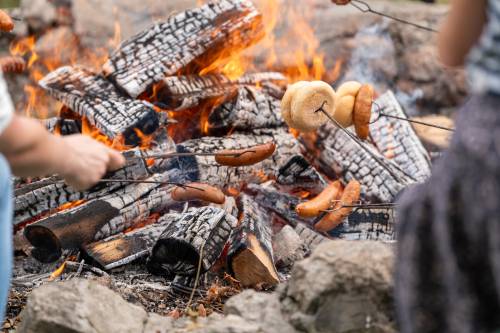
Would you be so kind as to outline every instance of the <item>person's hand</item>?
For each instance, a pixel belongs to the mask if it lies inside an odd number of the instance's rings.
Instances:
[[[350,3],[352,1],[350,0],[332,0],[332,4],[333,3],[337,5],[346,5]]]
[[[66,149],[66,156],[63,162],[60,174],[65,180],[67,184],[78,190],[84,190],[89,188],[96,184],[108,171],[113,171],[122,168],[125,164],[125,159],[122,154],[86,136],[80,135],[61,136],[63,149]]]

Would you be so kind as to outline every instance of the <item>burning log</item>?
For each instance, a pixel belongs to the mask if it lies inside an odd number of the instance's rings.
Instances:
[[[333,169],[335,174],[341,174],[346,182],[354,179],[359,181],[362,185],[363,193],[366,197],[385,202],[392,202],[395,196],[402,190],[409,185],[415,182],[413,178],[405,173],[396,163],[386,158],[377,151],[375,147],[367,143],[364,144],[371,154],[364,150],[345,133],[336,127],[328,123],[317,130],[318,135],[314,145],[319,151],[318,161],[326,171]],[[374,156],[384,164],[379,163]]]
[[[354,210],[348,217],[346,221],[329,233],[334,237],[349,240],[366,240],[389,241],[393,241],[396,239],[395,224],[395,214],[392,208],[385,209],[375,209],[366,209]]]
[[[268,82],[286,84],[287,80],[281,73],[269,72],[271,73],[262,73],[248,74],[234,80],[232,80],[225,76],[216,74],[200,76],[196,75],[172,76],[163,79],[162,83],[162,87],[158,92],[157,99],[168,108],[178,111],[183,110],[197,106],[204,100],[216,98],[221,102],[226,102],[230,97],[235,97],[239,88],[245,86],[261,86]]]
[[[244,287],[252,287],[273,286],[279,283],[279,278],[273,261],[272,238],[271,221],[260,208],[257,203],[247,195],[243,194],[240,202],[241,210],[239,224],[233,233],[230,240],[230,247],[228,253],[228,268],[235,277]]]
[[[124,139],[125,144],[136,145],[141,142],[138,132],[148,135],[152,133],[159,127],[159,120],[158,116],[149,103],[129,98],[120,93],[111,82],[107,81],[104,77],[81,67],[73,67],[65,66],[50,73],[39,82],[40,86],[81,116],[86,117],[90,123],[111,139]]]
[[[299,188],[310,189],[318,189],[322,185],[328,184],[321,174],[312,166],[309,163],[303,156],[294,156],[282,167],[279,169],[276,181],[280,186],[292,187],[295,189]]]
[[[213,110],[208,119],[208,124],[209,132],[214,133],[221,133],[233,130],[246,131],[263,128],[274,128],[284,126],[284,121],[281,116],[280,107],[280,100],[268,94],[264,91],[253,87],[243,87],[238,89],[238,95],[232,100],[219,106]]]
[[[266,178],[275,176],[281,166],[293,156],[300,155],[300,150],[298,142],[293,136],[284,130],[263,130],[257,131],[253,134],[235,134],[225,137],[205,137],[197,139],[189,140],[177,145],[177,152],[215,152],[225,150],[242,149],[265,143],[272,142],[276,143],[276,151],[270,158],[251,166],[232,167],[219,165],[215,160],[214,156],[184,156],[174,159],[167,160],[163,162],[161,169],[168,170],[175,169],[179,169],[179,177],[178,181],[201,182],[217,186],[225,185],[226,186],[238,187],[245,183],[257,182],[260,183],[266,180]]]
[[[59,259],[63,249],[80,248],[84,245],[94,241],[96,236],[99,232],[104,233],[103,228],[108,223],[125,212],[129,211],[128,206],[133,204],[159,186],[159,184],[143,183],[141,184],[132,184],[124,187],[109,195],[88,201],[77,207],[54,214],[28,226],[24,229],[24,233],[29,242],[34,246],[32,253],[33,257],[42,262],[49,262]],[[158,181],[164,181],[168,180],[168,174],[156,174],[149,178],[149,180]],[[115,225],[115,230],[122,230],[123,228]],[[116,219],[115,222],[124,221],[124,219]]]
[[[49,132],[63,135],[80,134],[81,132],[81,122],[77,120],[69,119],[65,119],[57,117],[53,117],[51,118],[40,120]]]
[[[426,180],[431,174],[431,159],[412,126],[409,122],[383,116],[369,126],[372,139],[380,152],[386,157],[394,161],[408,174],[412,175],[417,181],[422,182]],[[392,92],[388,91],[376,100],[376,104],[384,114],[406,119],[407,115],[403,110]]]
[[[131,96],[137,97],[153,84],[161,81],[164,77],[179,74],[193,74],[225,55],[228,50],[235,52],[245,48],[260,39],[263,35],[262,17],[250,1],[246,0],[219,0],[194,9],[183,12],[169,18],[167,22],[155,25],[125,42],[113,53],[103,69],[107,76]]]
[[[148,256],[151,250],[167,226],[178,220],[180,214],[166,214],[159,219],[156,223],[148,225],[144,227],[125,234],[121,234],[109,239],[95,242],[84,246],[83,250],[85,254],[106,270],[122,266],[131,262],[139,258]],[[156,194],[160,195],[161,191]]]
[[[124,184],[119,183],[99,184],[90,190],[83,192],[76,191],[69,186],[62,182],[57,182],[57,178],[51,177],[23,186],[15,191],[14,220],[14,225],[19,225],[26,221],[34,218],[45,212],[55,209],[65,204],[80,200],[89,200],[101,197],[110,193],[124,186]],[[113,173],[109,178],[114,179],[142,179],[149,176],[148,168],[143,159],[138,158],[136,149],[124,153],[127,163],[125,167]]]
[[[150,256],[148,260],[148,267],[153,273],[165,275],[173,277],[173,275],[188,275],[195,276],[201,259],[201,273],[208,271],[220,256],[230,235],[237,223],[236,219],[221,209],[207,206],[195,209],[189,212],[181,214],[166,227],[153,248]]]

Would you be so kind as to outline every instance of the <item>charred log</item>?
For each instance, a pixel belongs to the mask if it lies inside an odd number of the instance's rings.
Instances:
[[[331,172],[333,167],[334,173],[341,175],[346,182],[354,179],[360,182],[362,186],[362,194],[368,198],[385,202],[392,202],[395,196],[403,189],[416,181],[408,175],[396,164],[379,153],[375,147],[367,143],[363,143],[371,154],[364,150],[345,133],[329,123],[317,130],[317,138],[315,142],[315,147],[319,152],[318,161],[323,169]],[[378,160],[383,162],[384,166],[379,163],[373,156],[376,156]]]
[[[159,219],[156,223],[152,224],[125,234],[121,234],[109,239],[95,242],[84,246],[83,250],[86,255],[105,269],[111,269],[125,265],[139,258],[147,257],[166,227],[178,219],[178,214],[166,214]]]
[[[376,121],[370,125],[370,134],[378,150],[387,158],[392,160],[396,163],[408,174],[412,175],[417,181],[422,182],[426,180],[431,174],[431,160],[429,155],[420,140],[411,124],[405,121],[382,116]],[[408,118],[392,92],[388,91],[377,99],[375,107],[379,109],[385,114],[402,118]]]
[[[286,79],[282,74],[270,72],[271,73],[262,73],[248,74],[234,80],[232,80],[223,75],[208,75],[200,76],[196,75],[172,76],[163,79],[162,84],[162,88],[158,90],[157,99],[167,108],[178,111],[183,110],[197,106],[204,100],[217,98],[218,103],[222,103],[237,95],[238,88],[245,86],[261,86],[268,82],[273,82],[286,84]]]
[[[177,145],[177,152],[215,152],[223,150],[242,149],[269,142],[274,141],[277,147],[275,152],[270,158],[251,166],[231,167],[219,165],[213,156],[196,156],[182,157],[165,161],[161,168],[168,170],[173,169],[178,169],[180,178],[179,181],[202,182],[217,186],[221,185],[239,187],[243,184],[255,182],[260,183],[267,180],[267,178],[274,178],[280,167],[293,156],[300,155],[300,150],[298,142],[293,136],[284,130],[262,130],[249,135],[239,134],[235,134],[225,137],[205,137],[198,139],[189,140]]]
[[[228,49],[234,52],[242,49],[259,40],[263,35],[263,28],[261,16],[251,2],[247,0],[220,0],[194,9],[183,12],[169,18],[167,22],[155,25],[125,42],[113,53],[108,61],[103,67],[104,71],[115,83],[126,91],[131,97],[137,97],[153,84],[161,81],[164,77],[180,73],[185,74],[197,74],[199,70],[225,55]]]
[[[295,227],[295,230],[299,236],[303,243],[309,251],[314,250],[320,244],[332,240],[303,224],[298,223]]]
[[[282,167],[278,171],[276,182],[281,186],[290,187],[294,189],[302,188],[305,189],[318,189],[324,187],[327,183],[323,176],[302,156],[297,155],[293,157]]]
[[[49,132],[62,135],[81,134],[81,122],[77,120],[69,119],[65,119],[56,117],[41,120],[43,124]]]
[[[244,87],[239,89],[236,97],[232,100],[219,106],[213,110],[208,119],[209,133],[222,133],[229,130],[245,131],[249,131],[262,128],[274,128],[284,126],[284,121],[281,116],[280,100],[267,94],[266,92],[253,87]]]
[[[65,204],[80,200],[89,200],[101,197],[107,195],[124,186],[122,183],[107,183],[99,184],[90,190],[83,192],[76,191],[69,186],[62,182],[57,182],[58,178],[50,177],[21,187],[15,191],[14,225],[18,225],[34,218],[45,212],[56,209]],[[105,178],[120,179],[142,179],[149,176],[148,168],[143,159],[138,157],[136,149],[124,153],[127,163],[125,167],[111,174]]]
[[[164,275],[171,277],[175,275],[186,275],[195,276],[201,259],[201,273],[208,271],[220,256],[231,233],[237,222],[235,218],[221,209],[213,207],[201,207],[180,215],[167,226],[151,251],[151,255],[148,260],[148,269],[155,274]]]
[[[121,215],[129,205],[133,204],[159,186],[158,184],[143,183],[141,184],[133,184],[123,187],[112,194],[89,201],[77,207],[54,214],[37,222],[27,226],[24,230],[24,234],[28,240],[34,247],[32,254],[35,258],[42,262],[51,262],[59,258],[63,249],[80,248],[84,245],[94,241],[97,233],[109,222]],[[148,179],[152,180],[165,181],[167,177],[166,175],[155,175]]]
[[[233,233],[230,240],[230,246],[227,257],[229,270],[242,285],[246,287],[252,287],[273,286],[279,283],[279,278],[273,261],[272,238],[271,221],[260,208],[257,203],[247,195],[243,194],[240,202],[241,210],[239,224]]]
[[[149,103],[132,99],[120,93],[111,82],[107,81],[104,77],[81,67],[71,67],[67,66],[58,69],[49,74],[39,82],[40,86],[71,109],[88,120],[94,126],[111,139],[119,139],[123,138],[126,144],[133,145],[140,143],[140,138],[137,131],[147,135],[153,133],[159,126],[158,116]]]

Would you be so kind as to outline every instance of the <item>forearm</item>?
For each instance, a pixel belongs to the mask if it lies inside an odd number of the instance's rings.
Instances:
[[[20,176],[42,176],[64,171],[65,159],[65,144],[62,139],[51,134],[37,121],[23,117],[15,116],[10,124],[0,137],[0,152],[6,157],[10,164],[14,174]]]
[[[451,66],[460,66],[464,64],[466,56],[478,40],[480,36],[486,21],[486,0],[478,0],[474,1],[466,0],[452,0],[451,9],[440,31],[438,38],[438,44],[441,61],[446,65]]]

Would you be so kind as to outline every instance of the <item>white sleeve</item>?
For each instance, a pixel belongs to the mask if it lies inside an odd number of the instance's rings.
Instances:
[[[0,70],[0,135],[9,124],[12,118],[14,113],[14,109],[13,104],[10,97],[5,80],[4,80],[2,72]]]

